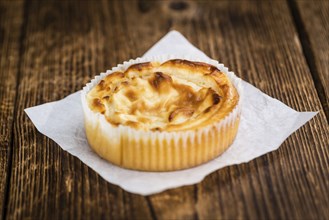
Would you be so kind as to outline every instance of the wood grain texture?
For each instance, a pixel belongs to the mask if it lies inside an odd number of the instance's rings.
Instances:
[[[34,219],[64,218],[77,219],[100,219],[104,218],[117,219],[275,219],[325,219],[328,214],[329,201],[327,197],[329,186],[329,172],[328,125],[305,59],[295,27],[287,3],[280,1],[259,2],[219,1],[187,1],[178,5],[172,1],[61,1],[31,1],[27,4],[26,33],[22,43],[20,73],[17,101],[17,114],[14,126],[13,152],[8,207],[6,214],[7,219],[29,218]],[[211,174],[198,184],[170,190],[154,195],[145,197],[129,193],[107,182],[76,158],[61,150],[59,146],[38,132],[24,113],[24,108],[60,99],[73,92],[78,90],[95,75],[118,63],[141,55],[172,28],[181,32],[193,43],[212,57],[224,63],[239,76],[253,84],[268,94],[301,111],[319,110],[320,112],[312,121],[296,132],[283,143],[280,149],[245,164],[227,167]]]
[[[37,132],[23,111],[24,108],[60,99],[71,93],[81,89],[84,84],[94,75],[126,59],[130,56],[125,48],[116,49],[117,45],[122,45],[122,38],[116,37],[118,33],[113,31],[121,28],[120,23],[114,24],[112,12],[114,7],[112,2],[99,4],[92,1],[74,2],[64,1],[59,4],[57,1],[31,1],[27,6],[26,36],[23,41],[21,75],[18,91],[17,119],[14,126],[14,138],[11,182],[8,208],[6,218],[11,219],[23,218],[40,219],[54,218],[59,219],[68,218],[77,219],[86,218],[90,219],[107,217],[112,219],[127,218],[137,212],[141,218],[150,218],[150,213],[147,207],[146,199],[125,193],[117,187],[107,183],[77,159],[60,149],[56,144]],[[108,25],[112,20],[113,25]]]
[[[12,137],[12,130],[16,93],[16,88],[18,71],[21,29],[23,14],[23,1],[7,2],[0,1],[0,81],[1,79],[0,88],[0,220],[4,214],[8,181],[9,180],[8,176],[10,169],[11,148],[10,148]]]
[[[293,10],[293,15],[296,21],[296,25],[300,34],[301,41],[303,46],[308,64],[313,75],[313,79],[328,120],[329,120],[329,31],[329,1],[318,1],[314,2],[310,1],[302,1],[291,1],[291,5]]]

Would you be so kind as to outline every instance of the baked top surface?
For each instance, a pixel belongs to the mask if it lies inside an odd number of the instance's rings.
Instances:
[[[163,63],[154,62],[150,62],[135,64],[131,66],[124,72],[115,72],[108,75],[100,81],[98,85],[91,89],[86,96],[89,108],[93,111],[103,114],[108,122],[115,126],[124,125],[143,130],[160,131],[173,131],[197,129],[219,121],[231,112],[238,102],[239,96],[236,90],[226,75],[220,71],[215,67],[205,63],[177,59],[167,61]]]

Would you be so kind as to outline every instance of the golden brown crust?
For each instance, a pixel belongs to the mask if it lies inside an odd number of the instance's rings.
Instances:
[[[228,79],[226,75],[221,73],[216,67],[205,63],[177,59],[170,60],[161,64],[149,62],[131,65],[125,72],[115,72],[102,79],[98,85],[88,93],[87,97],[89,106],[93,111],[101,113],[106,117],[107,121],[115,125],[121,124],[144,130],[175,131],[200,128],[220,120],[226,116],[237,104],[239,97],[237,91]]]

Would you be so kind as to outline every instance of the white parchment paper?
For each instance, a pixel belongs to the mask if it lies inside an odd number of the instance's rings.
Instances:
[[[247,162],[255,158],[277,149],[286,138],[318,113],[314,112],[297,112],[279,101],[270,97],[248,83],[243,81],[244,93],[244,100],[241,121],[238,133],[236,139],[233,144],[224,154],[213,160],[205,164],[190,169],[172,172],[148,172],[134,171],[121,168],[111,164],[101,158],[91,150],[86,139],[84,128],[84,121],[79,92],[70,95],[62,100],[41,105],[25,109],[25,111],[36,127],[40,132],[53,140],[62,148],[78,158],[109,182],[118,185],[127,191],[143,195],[148,195],[156,193],[172,188],[198,183],[208,175],[214,171],[226,166],[243,163]],[[165,36],[148,51],[144,55],[143,57],[169,54],[182,55],[188,54],[202,58],[208,58],[204,53],[193,46],[178,31],[171,31]]]

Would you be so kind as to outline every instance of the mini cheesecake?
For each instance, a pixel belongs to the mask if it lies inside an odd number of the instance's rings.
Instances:
[[[82,94],[82,100],[85,117],[85,125],[88,142],[93,150],[103,158],[114,164],[125,168],[146,171],[167,171],[183,169],[193,167],[206,162],[220,155],[232,144],[237,132],[240,118],[241,106],[239,90],[227,75],[216,66],[201,62],[197,62],[179,59],[173,59],[162,62],[153,61],[132,64],[121,70],[112,71],[97,78],[97,82],[85,88]],[[235,78],[235,82],[241,82]]]

